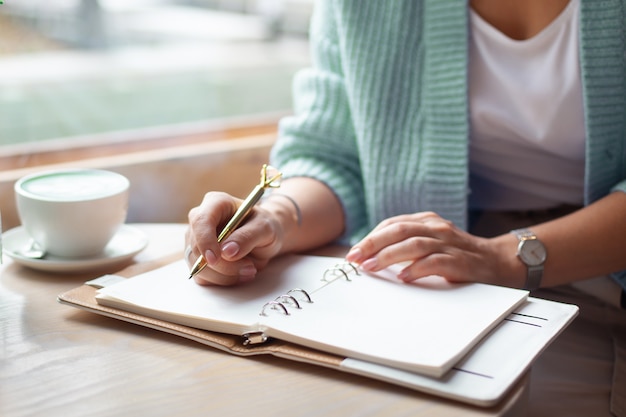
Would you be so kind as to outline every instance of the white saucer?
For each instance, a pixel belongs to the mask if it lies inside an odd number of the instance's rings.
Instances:
[[[47,255],[41,259],[34,259],[23,256],[20,252],[29,246],[30,238],[23,227],[16,227],[2,234],[3,252],[17,263],[38,270],[52,272],[84,272],[102,270],[128,261],[147,246],[148,238],[143,232],[129,225],[122,225],[119,230],[101,254],[93,257],[77,259],[64,258],[51,255]]]

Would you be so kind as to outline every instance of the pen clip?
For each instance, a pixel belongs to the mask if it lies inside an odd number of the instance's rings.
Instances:
[[[260,185],[263,189],[272,188],[276,188],[280,187],[281,183],[280,179],[282,178],[282,173],[277,170],[273,167],[266,164],[264,164],[261,171]],[[270,178],[268,179],[268,170],[270,174],[275,174]]]

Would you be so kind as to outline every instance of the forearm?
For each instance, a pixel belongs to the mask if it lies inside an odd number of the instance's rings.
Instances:
[[[274,193],[288,196],[289,199],[276,196],[264,199],[262,206],[277,216],[283,232],[283,240],[280,253],[299,252],[316,248],[330,243],[338,238],[344,229],[344,214],[340,203],[335,195],[324,183],[311,178],[299,177],[285,180],[279,189],[275,190]]]
[[[583,279],[605,275],[620,270],[626,269],[626,193],[614,192],[591,205],[559,219],[529,227],[547,247],[547,256],[542,283],[543,287],[560,285]],[[525,281],[526,268],[516,256],[517,239],[512,233],[493,238],[491,244],[500,260],[498,276],[507,281],[500,284],[521,287]]]

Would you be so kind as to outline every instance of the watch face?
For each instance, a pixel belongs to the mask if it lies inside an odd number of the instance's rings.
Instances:
[[[547,253],[545,248],[543,244],[537,239],[525,239],[520,242],[519,249],[519,255],[522,260],[526,265],[531,266],[535,266],[543,264],[546,258]]]

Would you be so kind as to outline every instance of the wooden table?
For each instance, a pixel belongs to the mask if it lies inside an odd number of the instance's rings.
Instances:
[[[525,380],[497,407],[489,409],[476,408],[426,395],[396,386],[315,366],[269,357],[243,358],[227,354],[176,336],[61,305],[56,302],[56,295],[95,277],[91,274],[65,275],[35,271],[13,263],[5,255],[0,274],[0,415],[6,417],[29,416],[244,416],[406,416],[524,416],[526,388]],[[154,262],[182,251],[185,225],[173,224],[137,224],[150,238],[149,246],[134,258],[134,263]]]

